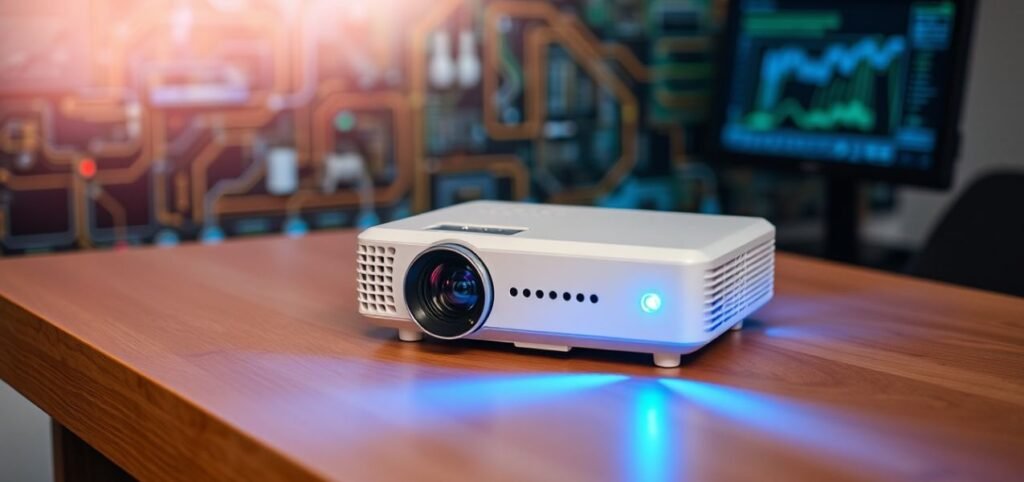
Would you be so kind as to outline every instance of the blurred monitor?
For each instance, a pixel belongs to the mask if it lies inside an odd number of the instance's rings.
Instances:
[[[733,0],[722,43],[719,92],[716,96],[711,133],[711,159],[770,167],[803,169],[845,178],[878,180],[938,187],[948,186],[959,142],[959,118],[974,0]]]

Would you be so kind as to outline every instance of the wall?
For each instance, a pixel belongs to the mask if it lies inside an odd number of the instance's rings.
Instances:
[[[1019,50],[1024,43],[1024,2],[1017,0],[981,0],[976,24],[972,59],[962,121],[964,137],[953,189],[948,192],[903,187],[898,194],[898,207],[894,213],[868,223],[866,237],[889,244],[915,247],[924,242],[951,203],[963,189],[981,175],[994,170],[1009,169],[1024,172],[1024,57]]]
[[[42,412],[5,383],[0,382],[0,481],[41,482],[53,480],[51,457],[50,432],[49,418]]]

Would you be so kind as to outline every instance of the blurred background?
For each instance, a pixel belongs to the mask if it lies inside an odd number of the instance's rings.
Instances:
[[[963,238],[995,239],[1011,248],[1024,228],[1018,173],[1024,172],[1024,133],[1017,115],[1024,110],[1024,58],[1013,50],[1024,43],[1024,3],[1014,0],[984,0],[971,20],[974,2],[946,0],[518,0],[41,0],[0,2],[0,256],[19,256],[60,251],[223,242],[226,238],[272,234],[298,236],[320,230],[368,226],[468,200],[495,199],[762,216],[776,224],[780,249],[1013,293],[1018,286],[949,270],[948,253],[966,249]],[[47,418],[6,386],[0,385],[0,480],[49,480]],[[957,224],[954,207],[979,180],[990,199],[975,202],[961,215],[981,226]],[[1013,232],[984,231],[1008,224]]]

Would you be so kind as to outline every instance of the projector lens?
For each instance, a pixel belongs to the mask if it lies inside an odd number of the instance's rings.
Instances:
[[[430,284],[431,298],[440,302],[441,309],[456,311],[470,311],[477,303],[481,297],[477,276],[465,266],[460,266],[445,264],[438,264],[430,274]]]
[[[489,314],[492,296],[491,281],[484,265],[468,248],[453,244],[445,244],[430,248],[419,255],[412,263],[405,279],[405,295],[412,318],[423,331],[437,338],[452,339],[469,335],[481,327]]]

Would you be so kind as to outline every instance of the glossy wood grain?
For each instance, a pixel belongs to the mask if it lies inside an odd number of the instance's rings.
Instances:
[[[564,354],[537,353],[484,342],[402,344],[390,330],[372,327],[355,312],[354,233],[331,233],[297,239],[271,238],[167,249],[152,248],[0,260],[0,377],[135,477],[176,479],[515,480],[1002,480],[1019,480],[1024,470],[1024,300],[779,254],[776,298],[741,331],[728,334],[675,369],[653,368],[648,356],[577,350]]]

